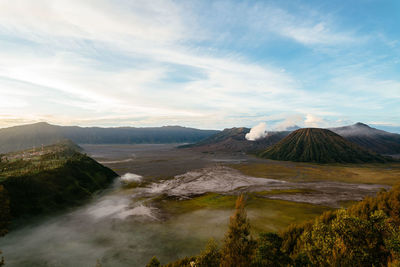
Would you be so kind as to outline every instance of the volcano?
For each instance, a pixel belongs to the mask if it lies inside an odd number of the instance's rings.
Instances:
[[[303,128],[293,132],[276,144],[267,149],[259,155],[262,157],[277,160],[304,162],[329,163],[353,163],[376,162],[386,162],[385,158],[379,155],[369,151],[345,139],[339,135],[327,129],[311,128]]]

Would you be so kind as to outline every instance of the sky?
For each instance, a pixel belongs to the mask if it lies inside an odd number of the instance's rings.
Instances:
[[[101,0],[0,0],[0,128],[42,121],[60,125],[101,126],[151,126],[178,125],[208,129],[218,129],[243,126],[250,127],[263,122],[270,129],[282,129],[294,125],[305,127],[321,127],[338,126],[361,122],[380,128],[400,132],[400,1],[371,0],[335,1],[284,1],[221,1]]]

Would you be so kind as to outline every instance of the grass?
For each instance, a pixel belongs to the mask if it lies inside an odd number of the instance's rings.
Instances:
[[[341,207],[346,208],[347,208],[357,203],[359,203],[359,201],[349,200],[347,201],[341,201],[339,202]]]
[[[234,207],[235,199],[236,201],[236,196],[228,195],[222,195],[215,193],[209,193],[204,195],[185,200],[181,200],[168,198],[166,199],[162,197],[155,201],[160,201],[161,208],[169,214],[178,215],[196,210],[207,208],[208,209],[230,209]]]
[[[253,194],[257,196],[265,196],[283,194],[298,194],[313,193],[318,191],[311,189],[298,188],[294,188],[296,189],[276,189],[265,191],[260,191],[252,193]]]
[[[278,231],[283,229],[293,223],[300,222],[311,219],[319,215],[325,211],[332,209],[324,206],[280,200],[267,199],[256,193],[246,195],[246,208],[254,234],[265,231]],[[185,200],[180,200],[160,197],[156,201],[161,209],[170,214],[172,218],[188,214],[194,213],[201,210],[205,210],[209,213],[221,214],[220,211],[228,211],[227,214],[232,214],[234,209],[235,203],[237,196],[229,195],[223,195],[215,193],[209,193],[204,195]],[[226,221],[229,218],[220,218]],[[280,190],[283,191],[290,191],[288,190]]]
[[[290,181],[304,182],[319,181],[335,181],[351,183],[382,184],[393,185],[400,181],[400,163],[372,164],[359,164],[333,165],[306,163],[271,161],[267,161],[264,163],[250,163],[232,164],[229,166],[247,175],[257,177],[269,178]]]
[[[312,219],[326,211],[333,209],[328,207],[317,205],[279,200],[275,200],[264,198],[250,198],[246,206],[249,218],[254,232],[273,231],[279,231],[294,223],[303,222]]]

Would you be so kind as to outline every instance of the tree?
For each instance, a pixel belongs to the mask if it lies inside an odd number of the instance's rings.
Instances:
[[[5,189],[3,185],[0,185],[0,236],[1,236],[5,235],[8,231],[8,227],[11,219],[10,210],[10,202],[7,190]]]
[[[243,195],[238,197],[236,202],[235,211],[234,215],[230,217],[230,222],[228,231],[225,236],[224,242],[221,253],[221,267],[229,267],[233,266],[238,267],[245,267],[250,266],[252,259],[254,253],[255,243],[250,236],[250,225],[244,208],[245,202]]]
[[[4,257],[1,257],[0,262],[0,266],[4,266],[5,264],[5,262]],[[1,254],[2,254],[1,250],[0,253]]]
[[[146,266],[147,267],[160,267],[161,265],[159,260],[154,256]]]
[[[210,239],[205,249],[197,258],[196,263],[196,267],[216,267],[220,266],[221,257],[221,253],[219,249],[217,244],[214,239]]]
[[[253,262],[253,267],[272,266],[287,266],[291,261],[290,257],[286,254],[281,251],[282,243],[282,238],[278,234],[274,233],[261,233],[258,240],[257,248]]]
[[[350,215],[346,210],[341,210],[337,212],[337,217],[329,223],[325,223],[318,221],[314,224],[312,230],[304,233],[301,238],[304,245],[303,250],[314,265],[321,266],[379,266],[383,263],[387,262],[391,253],[385,245],[385,235],[387,227],[385,223],[386,215],[381,211],[376,211],[368,220]]]
[[[186,257],[178,260],[174,262],[170,263],[166,265],[163,265],[163,267],[196,267],[195,262],[196,264],[196,257],[192,257],[194,256],[190,257]]]

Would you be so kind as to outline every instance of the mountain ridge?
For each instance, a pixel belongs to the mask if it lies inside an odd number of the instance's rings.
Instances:
[[[235,127],[233,128],[227,128],[222,131],[211,136],[197,143],[183,146],[180,148],[187,148],[198,151],[205,152],[233,152],[256,153],[260,152],[267,147],[272,145],[278,142],[283,138],[291,132],[289,131],[283,131],[269,132],[267,136],[254,141],[250,141],[245,138],[246,134],[250,132],[250,128],[242,127]]]
[[[228,128],[197,143],[188,145],[184,147],[203,152],[214,152],[218,151],[227,152],[237,152],[254,153],[261,152],[272,145],[277,143],[299,127],[295,125],[295,126],[287,128],[287,131],[269,131],[267,136],[254,141],[245,140],[246,133],[250,132],[250,128],[242,127]],[[400,135],[373,128],[364,123],[358,122],[356,124],[328,129],[338,134],[347,140],[364,148],[371,152],[386,155],[393,155],[400,154]]]
[[[374,128],[364,123],[359,122],[353,125],[331,128],[328,129],[338,134],[343,137],[349,141],[359,145],[360,146],[371,151],[381,154],[386,155],[400,154],[400,134],[392,133]]]
[[[98,127],[62,126],[50,124],[46,122],[39,122],[39,123],[16,126],[0,129],[0,153],[3,153],[30,148],[34,146],[49,145],[65,139],[69,139],[78,144],[126,144],[149,143],[190,143],[199,141],[212,135],[220,131],[212,130],[201,130],[192,128],[177,126],[149,127],[114,127],[116,128]]]

